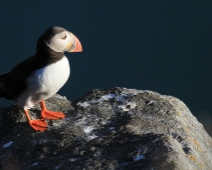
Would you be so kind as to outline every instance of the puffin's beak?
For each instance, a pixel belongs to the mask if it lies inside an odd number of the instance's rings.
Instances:
[[[82,46],[79,40],[74,34],[70,33],[70,34],[73,39],[73,42],[68,44],[70,45],[67,46],[67,52],[82,52],[83,51]]]

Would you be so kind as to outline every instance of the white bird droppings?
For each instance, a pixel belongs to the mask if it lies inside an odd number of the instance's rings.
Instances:
[[[36,163],[34,163],[30,166],[35,166],[39,163],[37,161]]]
[[[76,104],[79,105],[83,107],[87,107],[91,104],[88,102],[82,102],[84,103],[80,103]]]
[[[104,101],[105,100],[111,99],[115,97],[115,94],[107,94],[109,95],[105,95],[101,97]]]
[[[72,162],[76,161],[78,159],[76,158],[70,158],[69,160]]]
[[[87,133],[91,133],[94,128],[92,126],[88,126],[84,128],[84,132]]]
[[[92,140],[98,137],[99,136],[93,135],[89,136],[88,135],[88,140]]]
[[[63,165],[59,165],[54,168],[54,169],[58,169]]]
[[[115,129],[115,127],[111,127],[108,129],[113,130]]]
[[[108,121],[104,122],[103,120],[102,125],[108,125],[112,122],[110,121]]]
[[[7,143],[2,147],[5,148],[6,148],[12,145],[13,143],[13,141],[11,141]]]
[[[145,159],[145,156],[143,155],[139,155],[135,157],[134,160],[135,161],[142,160],[140,159]]]

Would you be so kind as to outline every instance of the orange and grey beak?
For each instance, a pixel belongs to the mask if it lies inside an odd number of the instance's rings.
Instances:
[[[83,51],[82,46],[79,40],[74,34],[70,33],[71,37],[73,38],[73,42],[69,44],[67,48],[67,52],[82,52]]]

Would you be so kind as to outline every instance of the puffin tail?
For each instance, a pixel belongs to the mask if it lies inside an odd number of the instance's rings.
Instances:
[[[13,97],[7,93],[4,89],[4,83],[6,78],[8,74],[9,73],[5,73],[5,74],[0,75],[0,98],[5,98],[9,100],[13,100]]]

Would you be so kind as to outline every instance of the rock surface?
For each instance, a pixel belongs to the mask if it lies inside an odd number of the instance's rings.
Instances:
[[[49,129],[42,133],[33,131],[28,124],[22,111],[16,104],[8,108],[0,108],[0,169],[5,170],[29,170],[33,169],[40,170],[52,170],[56,169],[67,170],[94,170],[99,169],[119,170],[124,169],[165,170],[170,170],[174,169],[185,170],[207,170],[212,169],[212,139],[206,132],[203,127],[190,112],[183,102],[173,97],[169,96],[161,95],[155,92],[121,88],[115,88],[104,90],[95,90],[85,95],[78,100],[71,102],[58,95],[51,98],[46,102],[49,109],[66,113],[66,118],[61,120],[52,121],[48,121]],[[33,119],[40,116],[40,109],[37,105],[30,113]]]

